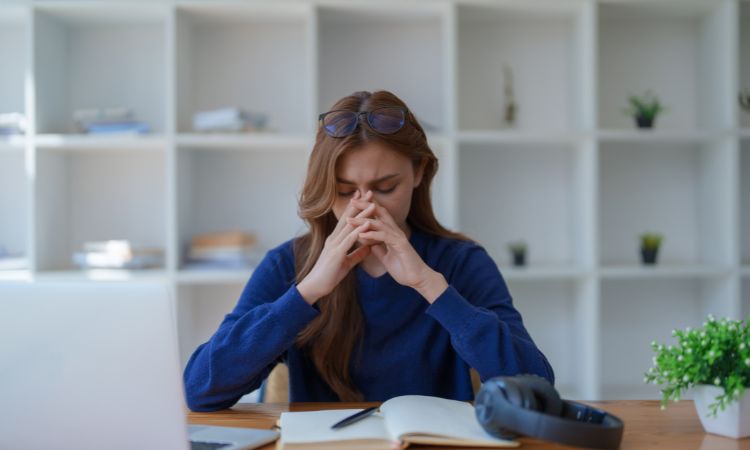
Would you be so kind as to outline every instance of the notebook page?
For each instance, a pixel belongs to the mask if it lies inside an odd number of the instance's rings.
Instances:
[[[283,412],[280,419],[281,439],[286,443],[292,444],[297,443],[327,442],[332,441],[364,439],[371,439],[392,440],[387,431],[382,414],[377,412],[364,419],[341,428],[333,430],[331,426],[341,420],[362,410],[363,409],[343,409],[339,410],[331,410],[296,412]]]
[[[441,436],[460,440],[499,446],[518,446],[517,442],[501,440],[486,433],[476,418],[473,406],[466,402],[428,396],[408,395],[393,398],[382,404],[380,410],[385,417],[388,430],[392,436],[397,437],[411,434]]]

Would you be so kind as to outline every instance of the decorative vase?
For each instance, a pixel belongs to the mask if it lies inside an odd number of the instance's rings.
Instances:
[[[657,260],[658,252],[659,248],[650,249],[642,248],[641,251],[642,260],[643,264],[650,265],[655,265]]]
[[[653,128],[653,126],[655,118],[653,117],[647,117],[640,115],[636,115],[635,118],[637,126],[642,129],[646,128],[648,129]]]
[[[526,261],[526,256],[525,252],[520,252],[516,253],[513,253],[513,265],[516,266],[525,266]]]
[[[738,439],[750,436],[750,389],[746,389],[744,395],[738,400],[726,405],[726,407],[723,411],[719,410],[716,417],[708,417],[709,405],[715,402],[716,397],[723,394],[723,388],[710,385],[698,385],[693,388],[694,392],[694,402],[698,416],[706,432]]]

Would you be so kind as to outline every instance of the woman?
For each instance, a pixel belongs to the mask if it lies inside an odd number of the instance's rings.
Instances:
[[[329,112],[322,115],[299,204],[299,213],[309,226],[309,232],[269,250],[252,275],[232,312],[227,315],[211,339],[196,349],[185,369],[184,376],[188,405],[194,411],[218,410],[234,405],[243,395],[257,389],[276,364],[283,361],[289,367],[290,401],[382,401],[398,395],[419,394],[464,400],[474,399],[469,368],[477,370],[482,381],[494,376],[533,372],[554,383],[553,369],[528,334],[498,268],[483,247],[463,235],[443,228],[433,215],[429,188],[439,166],[421,126],[401,100],[388,91],[372,92],[357,92],[338,101]]]

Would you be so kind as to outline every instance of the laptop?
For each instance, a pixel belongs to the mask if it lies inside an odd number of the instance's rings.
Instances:
[[[0,448],[16,449],[167,449],[186,450],[191,448],[232,450],[255,448],[277,440],[279,433],[269,430],[207,426],[188,426],[176,335],[175,306],[165,283],[153,281],[116,282],[60,281],[0,282]]]

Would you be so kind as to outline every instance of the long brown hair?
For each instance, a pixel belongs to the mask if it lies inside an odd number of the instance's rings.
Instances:
[[[300,282],[312,269],[321,253],[326,239],[336,226],[337,220],[332,208],[336,199],[336,162],[344,152],[361,147],[365,142],[378,141],[409,158],[416,169],[422,161],[426,161],[421,182],[414,190],[407,222],[412,227],[439,236],[468,240],[465,235],[445,229],[434,216],[430,196],[430,186],[438,168],[438,161],[428,144],[424,131],[410,111],[405,126],[394,134],[382,135],[372,131],[363,120],[353,135],[337,138],[328,136],[322,128],[318,129],[315,144],[309,159],[306,177],[299,201],[299,215],[308,225],[310,231],[294,240],[296,282]],[[297,345],[308,348],[310,356],[322,378],[338,396],[341,401],[362,401],[363,396],[351,378],[349,364],[355,345],[361,342],[363,322],[362,314],[357,298],[356,275],[352,269],[330,294],[318,300],[320,314],[297,336]],[[361,90],[339,100],[333,105],[332,110],[368,111],[383,106],[406,106],[404,102],[388,91],[365,92]]]

